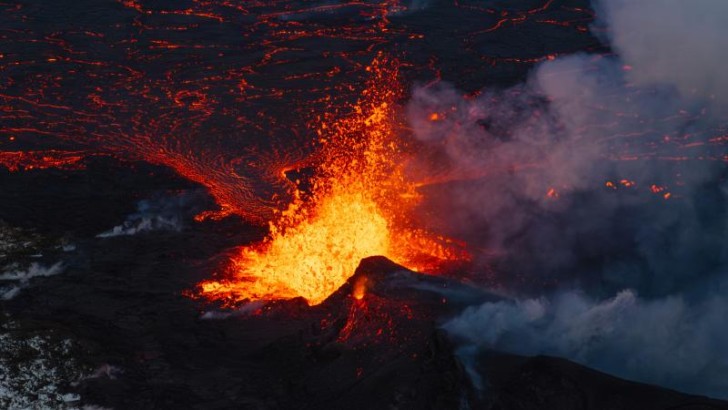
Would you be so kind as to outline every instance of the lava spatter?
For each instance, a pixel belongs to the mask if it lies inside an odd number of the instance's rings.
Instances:
[[[303,297],[311,304],[321,303],[350,277],[361,259],[373,255],[383,255],[415,269],[434,269],[437,264],[467,259],[467,253],[452,242],[421,229],[414,229],[410,223],[411,212],[419,199],[413,182],[407,180],[402,168],[405,156],[395,106],[402,90],[397,81],[397,61],[380,56],[366,69],[372,76],[359,102],[352,106],[349,114],[337,119],[323,115],[317,130],[322,148],[321,162],[317,165],[311,193],[297,192],[296,198],[286,210],[278,214],[278,219],[270,223],[270,234],[261,244],[241,249],[230,268],[230,277],[220,281],[209,281],[201,284],[202,296],[231,301]]]

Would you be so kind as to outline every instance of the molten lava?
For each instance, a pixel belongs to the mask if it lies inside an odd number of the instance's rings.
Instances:
[[[435,236],[422,229],[412,229],[411,214],[419,199],[413,182],[407,180],[402,169],[405,156],[394,103],[401,91],[396,79],[396,62],[388,61],[380,56],[366,70],[373,75],[360,101],[351,107],[351,113],[338,119],[330,120],[331,114],[322,117],[317,127],[322,151],[310,193],[296,190],[293,203],[270,224],[270,234],[263,242],[255,246],[243,248],[231,267],[231,279],[201,283],[202,294],[209,298],[231,301],[304,297],[311,305],[322,302],[351,276],[362,258],[374,255],[383,255],[415,269],[435,269],[442,263],[467,259],[467,253],[449,240]]]
[[[87,153],[82,152],[73,152],[48,150],[49,151],[4,151],[0,152],[0,165],[11,172],[50,169],[54,168],[66,170],[76,170],[84,168],[82,162]]]
[[[237,278],[228,282],[207,282],[202,285],[204,292],[212,296],[231,296],[236,299],[260,299],[304,297],[311,303],[318,304],[336,290],[352,273],[362,258],[369,255],[388,254],[391,242],[388,223],[375,203],[363,194],[333,192],[315,207],[316,214],[284,230],[272,224],[270,237],[260,246],[242,249],[240,256],[234,263]]]

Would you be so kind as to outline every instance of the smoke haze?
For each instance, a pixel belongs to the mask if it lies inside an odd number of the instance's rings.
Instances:
[[[728,101],[728,79],[722,74],[728,57],[728,26],[719,21],[727,15],[728,3],[717,0],[691,2],[642,0],[597,2],[598,24],[593,28],[618,54],[613,56],[578,54],[559,58],[537,65],[525,83],[505,90],[486,90],[468,97],[444,83],[415,89],[406,114],[423,153],[411,161],[410,172],[433,198],[431,204],[453,230],[486,251],[479,257],[482,264],[496,267],[491,285],[506,287],[514,300],[473,306],[443,326],[469,349],[497,349],[515,353],[560,355],[621,377],[724,398],[728,389],[728,334],[723,319],[728,311],[726,262],[728,258],[725,167],[726,105]]]
[[[725,108],[728,104],[728,80],[724,68],[728,60],[728,40],[724,18],[728,13],[728,3],[720,0],[700,0],[687,2],[678,0],[615,0],[597,2],[597,10],[609,28],[608,37],[613,48],[617,51],[624,62],[635,68],[628,77],[638,85],[673,84],[683,96],[714,99]]]

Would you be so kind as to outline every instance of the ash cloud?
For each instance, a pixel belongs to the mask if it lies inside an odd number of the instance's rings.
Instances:
[[[443,226],[483,251],[478,262],[496,272],[487,284],[504,288],[513,296],[513,301],[487,303],[469,308],[443,326],[463,343],[464,360],[474,360],[473,349],[490,348],[525,354],[551,354],[566,357],[622,377],[727,399],[728,362],[723,361],[728,333],[720,319],[725,316],[728,302],[722,295],[728,282],[728,187],[725,163],[726,153],[728,81],[722,74],[727,52],[728,26],[719,23],[728,6],[722,1],[702,0],[694,2],[635,0],[596,2],[599,19],[595,29],[617,54],[612,56],[577,54],[542,63],[534,69],[525,83],[503,90],[485,90],[469,97],[445,84],[416,89],[406,111],[420,151],[408,166],[412,177],[422,182],[429,200],[427,212],[443,215]]]

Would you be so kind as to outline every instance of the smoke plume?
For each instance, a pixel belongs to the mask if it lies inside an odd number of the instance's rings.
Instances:
[[[708,98],[717,102],[725,109],[728,105],[728,80],[724,68],[728,60],[728,40],[724,18],[728,13],[728,3],[721,0],[701,0],[688,2],[677,0],[615,0],[597,2],[597,10],[609,28],[608,35],[609,41],[625,63],[633,67],[628,79],[641,86],[660,84],[672,84],[686,97]]]
[[[184,220],[191,218],[195,213],[200,211],[200,204],[196,202],[198,193],[184,193],[170,197],[156,197],[138,202],[136,212],[128,216],[123,223],[97,235],[100,238],[135,235],[142,232],[161,231],[181,231],[184,225]]]
[[[728,58],[728,25],[722,24],[728,5],[721,0],[677,1],[597,1],[598,21],[593,30],[612,46],[617,55],[572,55],[539,64],[524,83],[504,90],[487,90],[467,96],[446,84],[417,88],[406,112],[422,153],[408,167],[430,197],[430,211],[444,216],[446,226],[484,250],[479,262],[496,268],[492,284],[509,289],[514,300],[471,307],[443,326],[469,348],[495,348],[515,353],[559,355],[626,378],[728,399],[727,331],[721,320],[728,312],[728,302],[723,296],[728,279],[728,246],[724,239],[728,233],[726,159],[728,80],[722,73]]]

